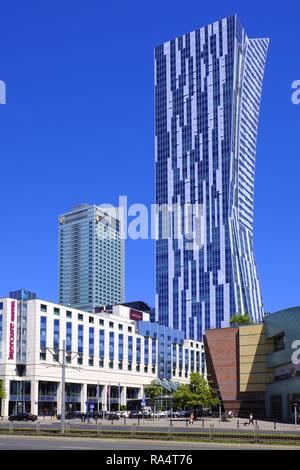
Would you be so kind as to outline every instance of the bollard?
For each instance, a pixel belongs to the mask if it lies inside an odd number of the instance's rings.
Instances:
[[[101,434],[101,425],[99,424],[97,424],[97,436],[100,436]]]
[[[274,422],[274,430],[276,430],[276,422]]]
[[[111,417],[111,424],[113,425],[114,424],[113,415]]]
[[[209,439],[212,440],[213,440],[213,429],[214,425],[210,425],[209,428]]]
[[[237,420],[237,427],[239,430],[240,425],[239,427],[239,420]]]
[[[38,436],[40,433],[40,423],[38,422],[36,422],[36,432]]]
[[[170,422],[170,427],[173,427],[173,422],[171,417]]]
[[[13,422],[9,422],[9,434],[13,434]]]
[[[188,420],[186,420],[186,426],[188,426]]]
[[[124,425],[126,425],[126,416],[124,416]]]
[[[204,419],[202,419],[202,427],[204,427],[205,426]]]

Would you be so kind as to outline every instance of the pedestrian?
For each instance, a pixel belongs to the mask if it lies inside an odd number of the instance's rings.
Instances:
[[[189,424],[193,424],[194,420],[195,417],[193,413],[191,413],[189,420]]]
[[[253,426],[254,424],[254,418],[252,412],[251,412],[249,416],[249,421],[248,425],[252,424]]]

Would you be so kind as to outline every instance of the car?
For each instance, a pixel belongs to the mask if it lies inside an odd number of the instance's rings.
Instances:
[[[106,415],[106,419],[111,420],[119,420],[120,418],[120,414],[116,412],[108,412]]]
[[[129,414],[129,418],[132,419],[150,419],[154,416],[151,415],[153,414],[149,412],[135,411],[131,411]]]
[[[73,419],[82,419],[85,415],[86,417],[86,413],[85,413],[78,411],[75,411],[71,412],[66,412],[65,414],[65,418],[66,420]],[[60,420],[61,418],[61,414],[57,415],[57,419]]]
[[[121,413],[121,417],[124,418],[129,418],[129,414],[131,414],[127,411],[122,411]]]
[[[9,421],[35,421],[39,418],[37,416],[31,413],[19,413],[9,416]]]

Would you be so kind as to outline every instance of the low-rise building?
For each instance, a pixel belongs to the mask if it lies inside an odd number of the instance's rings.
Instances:
[[[206,330],[204,339],[208,379],[213,387],[220,395],[225,411],[232,411],[236,414],[243,417],[248,416],[251,411],[256,418],[263,417],[277,420],[294,421],[295,408],[300,415],[300,306],[280,311],[266,316],[261,324],[244,325],[228,328]]]
[[[180,383],[188,383],[190,372],[197,371],[205,373],[203,343],[186,340],[179,331],[151,323],[149,311],[136,310],[130,306],[143,304],[118,305],[93,313],[23,295],[14,295],[14,297],[0,298],[0,380],[4,381],[6,398],[2,400],[1,415],[5,416],[18,411],[30,411],[35,414],[52,414],[61,412],[61,363],[63,359],[63,348],[65,344],[66,378],[66,411],[85,410],[91,405],[96,409],[110,411],[124,405],[128,408],[134,407],[144,396],[144,386],[157,379],[168,388],[174,389]]]

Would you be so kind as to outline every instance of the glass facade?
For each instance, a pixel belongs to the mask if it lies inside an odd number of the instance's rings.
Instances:
[[[158,216],[158,238],[156,242],[156,322],[184,331],[185,337],[201,341],[205,329],[228,326],[230,317],[237,312],[241,314],[249,313],[254,322],[261,321],[264,312],[253,250],[253,202],[256,143],[260,101],[268,39],[248,39],[236,16],[231,16],[155,47],[155,75],[156,205],[172,210],[160,210]]]
[[[182,364],[183,347],[184,339],[184,333],[178,330],[174,330],[166,326],[144,321],[140,321],[138,324],[138,328],[139,334],[146,336],[144,345],[145,355],[145,364],[148,365],[146,361],[146,350],[148,356],[149,354],[148,336],[152,338],[152,366],[158,366],[158,377],[163,379],[164,378],[170,380],[172,377],[174,369],[180,368],[180,364]],[[177,348],[179,352],[179,364],[177,364]]]

